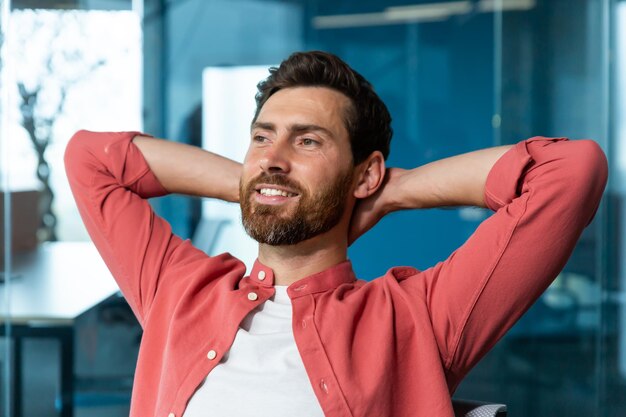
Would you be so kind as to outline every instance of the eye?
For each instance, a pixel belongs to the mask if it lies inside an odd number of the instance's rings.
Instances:
[[[268,140],[267,137],[260,135],[254,135],[252,139],[253,141],[254,142],[259,143],[263,143],[267,141]]]
[[[306,138],[302,138],[301,141],[302,145],[307,146],[314,146],[319,144],[320,143],[316,140],[311,138],[304,137]]]

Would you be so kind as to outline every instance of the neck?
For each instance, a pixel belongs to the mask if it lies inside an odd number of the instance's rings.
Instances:
[[[347,231],[336,227],[330,231],[294,245],[282,246],[272,246],[264,244],[259,244],[259,261],[274,271],[274,285],[288,285],[300,279],[322,271],[347,259]]]

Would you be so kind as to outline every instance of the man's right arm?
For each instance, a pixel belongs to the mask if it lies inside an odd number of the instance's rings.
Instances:
[[[236,267],[234,258],[215,257],[208,259],[204,253],[174,234],[168,222],[154,213],[147,199],[177,192],[236,201],[239,176],[237,163],[193,147],[140,136],[138,132],[99,132],[79,131],[72,137],[65,151],[65,161],[67,176],[81,216],[89,234],[142,325],[151,308],[159,288],[161,294],[174,293],[166,289],[178,285],[184,285],[185,270],[195,270],[200,264],[209,271],[224,269],[224,261],[229,263],[228,269]],[[207,280],[214,279],[207,273]]]
[[[154,174],[166,190],[170,193],[192,195],[219,199],[231,202],[239,202],[239,180],[241,173],[241,164],[197,147],[185,144],[143,136],[136,136],[133,141],[140,151]]]

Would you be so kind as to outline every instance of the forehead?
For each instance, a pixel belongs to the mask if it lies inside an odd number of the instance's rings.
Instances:
[[[256,121],[261,122],[273,123],[278,125],[301,124],[314,124],[322,126],[338,134],[347,135],[347,130],[345,124],[345,113],[350,105],[350,100],[343,94],[335,90],[324,87],[295,87],[280,90],[272,95],[265,103],[261,109]]]

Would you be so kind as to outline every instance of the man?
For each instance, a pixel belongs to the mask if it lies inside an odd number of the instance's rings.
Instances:
[[[513,145],[486,149],[441,160],[411,170],[385,169],[391,133],[389,112],[366,81],[335,56],[322,52],[292,54],[260,84],[249,149],[243,165],[194,147],[151,138],[137,133],[77,133],[68,146],[65,157],[68,175],[83,221],[144,329],[131,407],[131,416],[390,416],[453,416],[450,397],[464,376],[540,295],[563,267],[584,227],[593,219],[607,179],[606,158],[594,141],[536,137]],[[354,278],[346,247],[387,214],[396,210],[470,204],[495,211],[450,258],[425,271],[398,266],[370,283]],[[240,203],[245,230],[260,243],[258,258],[248,277],[242,262],[227,254],[209,257],[172,233],[168,224],[153,213],[146,198],[177,192]]]

